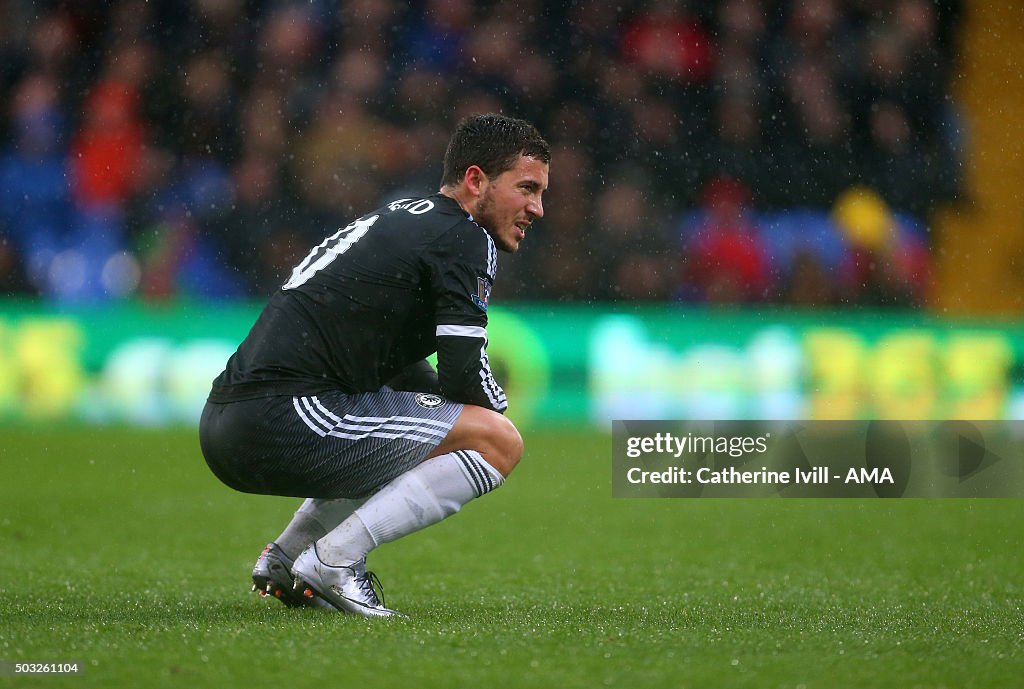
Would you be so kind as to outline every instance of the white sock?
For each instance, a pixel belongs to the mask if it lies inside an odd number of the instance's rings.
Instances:
[[[342,498],[343,499],[306,499],[296,511],[291,521],[275,542],[293,560],[308,546],[322,537],[351,515],[366,499],[355,500]]]
[[[340,565],[352,563],[364,558],[373,548],[432,525],[457,512],[464,504],[500,486],[505,478],[474,450],[460,450],[427,460],[384,486],[335,529],[317,541],[316,546],[320,559],[327,564]]]

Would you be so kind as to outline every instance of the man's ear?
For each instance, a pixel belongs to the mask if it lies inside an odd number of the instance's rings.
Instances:
[[[482,195],[486,187],[488,180],[487,176],[479,166],[471,165],[466,171],[464,175],[464,184],[466,188],[474,197],[478,197]]]

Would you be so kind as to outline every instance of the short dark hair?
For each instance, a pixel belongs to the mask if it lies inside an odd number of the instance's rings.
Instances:
[[[442,186],[455,186],[460,182],[466,170],[473,165],[480,167],[487,176],[493,178],[512,168],[521,154],[550,164],[550,147],[533,125],[523,120],[493,113],[469,115],[459,122],[450,140],[444,157]]]

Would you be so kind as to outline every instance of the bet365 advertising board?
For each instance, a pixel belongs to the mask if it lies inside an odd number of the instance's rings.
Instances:
[[[1024,321],[951,321],[919,314],[815,311],[705,310],[668,306],[643,308],[523,304],[491,309],[489,331],[491,364],[510,396],[510,415],[521,425],[609,425],[616,419],[1024,419]],[[259,304],[137,304],[84,308],[61,308],[25,302],[0,302],[0,418],[5,424],[61,421],[104,424],[163,425],[196,423],[211,382],[259,314]]]

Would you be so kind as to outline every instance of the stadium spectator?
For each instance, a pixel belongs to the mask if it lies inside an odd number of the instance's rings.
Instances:
[[[595,210],[593,239],[590,243],[594,272],[599,278],[597,284],[592,284],[592,296],[601,299],[646,300],[663,300],[670,297],[674,278],[674,253],[670,250],[671,245],[664,233],[665,224],[658,207],[649,196],[650,180],[643,171],[633,168],[626,168],[615,172],[612,178],[598,194]]]
[[[764,9],[757,0],[725,0],[719,5],[717,13],[718,27],[716,38],[717,55],[715,60],[713,82],[719,96],[734,101],[745,100],[754,108],[760,108],[767,88],[765,70],[765,52],[767,48],[767,17]]]
[[[707,303],[720,304],[754,303],[766,300],[770,294],[771,282],[766,252],[760,241],[759,232],[750,204],[750,193],[743,183],[725,177],[712,180],[702,190],[701,212],[693,226],[685,229],[682,270],[683,275],[682,294]]]
[[[127,83],[112,78],[101,80],[92,90],[85,102],[83,127],[75,135],[69,155],[72,166],[73,191],[76,201],[82,206],[122,206],[136,190],[144,143],[144,133],[138,110],[138,93]]]
[[[55,10],[41,16],[36,24],[30,28],[27,60],[33,69],[53,78],[66,76],[72,67],[72,61],[78,51],[80,43],[74,23],[69,13],[59,10]],[[14,24],[7,24],[13,28]]]
[[[474,21],[473,3],[468,0],[427,0],[425,10],[413,19],[405,34],[402,44],[410,62],[416,65],[421,65],[445,71],[456,71],[462,67],[465,56],[465,45],[472,35],[472,28]]]
[[[6,242],[11,246],[7,252],[7,260],[22,259],[26,264],[12,271],[27,274],[29,280],[44,292],[48,292],[49,265],[54,256],[66,248],[76,218],[68,184],[68,159],[64,139],[65,115],[59,105],[57,85],[53,78],[43,73],[34,73],[26,76],[15,88],[10,110],[13,140],[0,155],[0,228],[4,229]]]
[[[368,108],[365,101],[351,96],[345,89],[335,88],[320,103],[308,128],[296,143],[292,173],[297,183],[303,203],[325,218],[335,218],[337,222],[353,213],[353,209],[372,206],[378,199],[379,188],[375,181],[378,155],[386,139],[387,131],[383,124]]]
[[[842,274],[844,303],[872,306],[895,306],[910,307],[922,305],[929,283],[929,255],[924,242],[909,231],[890,210],[887,204],[874,190],[864,187],[855,187],[846,191],[838,198],[832,213],[835,224],[851,247]]]
[[[209,51],[194,55],[186,62],[180,88],[182,98],[180,118],[180,150],[185,156],[211,158],[227,161],[236,158],[238,146],[236,141],[238,116],[236,110],[238,103],[229,73],[230,65],[226,55],[218,51]]]
[[[910,76],[910,58],[899,35],[879,32],[873,39],[869,69],[865,71],[869,80],[860,84],[859,103],[864,110],[862,115],[867,141],[863,154],[864,159],[862,181],[880,191],[890,204],[901,210],[923,215],[942,198],[954,195],[948,170],[956,168],[951,152],[944,144],[936,118],[945,112],[944,104],[936,100],[937,94],[929,93],[928,83]]]
[[[726,177],[739,181],[749,189],[756,206],[763,209],[774,205],[780,201],[777,189],[782,183],[781,169],[773,169],[773,163],[782,158],[766,142],[762,127],[760,110],[756,100],[726,95],[717,104],[715,111],[715,128],[716,134],[706,146],[700,168],[700,185],[705,184],[718,177]]]
[[[851,123],[849,113],[843,104],[838,85],[833,76],[810,60],[802,60],[791,67],[784,86],[786,118],[791,128],[790,135],[778,144],[775,159],[777,175],[786,182],[776,201],[785,206],[785,199],[799,199],[798,206],[827,208],[840,192],[855,181],[857,174],[857,164],[851,143]]]
[[[797,252],[783,277],[781,288],[782,302],[793,306],[817,308],[836,305],[837,298],[834,278],[814,253],[800,248]]]
[[[282,187],[280,170],[271,159],[255,153],[246,156],[236,164],[232,171],[233,198],[229,208],[223,216],[213,219],[207,226],[207,234],[220,238],[220,255],[230,265],[235,266],[248,294],[268,295],[287,278],[287,273],[300,257],[299,253],[309,240],[299,231],[303,226],[297,209],[289,203]]]
[[[214,238],[204,233],[200,219],[190,214],[184,206],[175,204],[167,207],[139,244],[142,268],[141,293],[152,301],[186,297],[216,299],[241,297],[244,293],[245,282],[233,266],[225,265]]]
[[[181,50],[183,55],[195,55],[214,48],[221,50],[228,56],[233,56],[233,64],[240,65],[246,64],[238,58],[249,53],[252,39],[250,23],[245,15],[245,0],[191,0],[191,10],[180,15],[181,26],[174,32],[175,42],[174,49]],[[167,21],[168,17],[161,17],[162,21]]]
[[[626,60],[650,75],[688,83],[702,83],[711,76],[714,47],[711,38],[697,17],[688,12],[687,4],[671,0],[650,0],[624,28],[621,43],[621,51]]]

